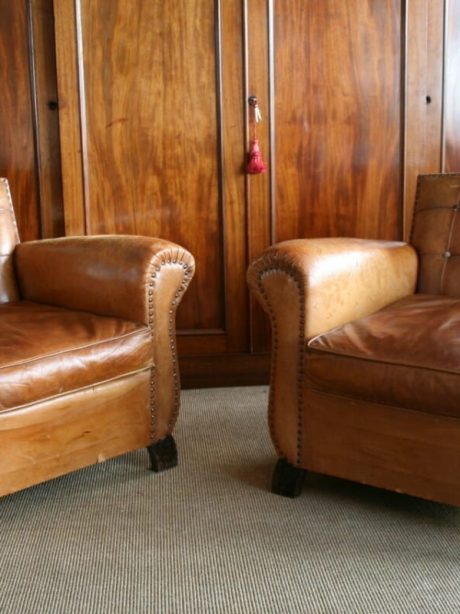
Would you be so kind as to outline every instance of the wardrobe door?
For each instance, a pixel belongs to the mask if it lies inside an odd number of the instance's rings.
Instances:
[[[197,273],[178,311],[179,351],[182,356],[239,354],[247,350],[246,228],[243,162],[245,145],[242,52],[242,9],[240,0],[129,0],[59,0],[55,5],[59,97],[66,234],[128,233],[162,237],[181,244],[196,257]]]
[[[28,46],[28,17],[25,3],[0,0],[0,81],[2,85],[2,96],[0,106],[0,176],[8,179],[13,200],[20,234],[22,240],[32,240],[40,237],[39,200],[36,177],[37,172],[34,151],[33,102],[30,88],[29,72],[30,56]]]
[[[444,0],[58,0],[54,1],[65,224],[67,234],[130,233],[164,237],[183,245],[195,255],[198,271],[178,311],[178,343],[183,381],[190,386],[266,382],[268,373],[269,329],[265,315],[248,295],[245,279],[246,266],[272,243],[297,237],[344,236],[396,239],[407,235],[417,173],[441,171],[442,96]],[[247,101],[252,94],[258,97],[263,119],[256,129],[268,171],[260,175],[245,175],[246,152],[252,131]]]
[[[274,45],[276,152],[276,241],[305,236],[354,236],[370,238],[393,239],[399,235],[402,165],[402,113],[403,7],[402,0],[275,0],[274,5]]]
[[[404,95],[403,91],[404,39],[404,2],[396,0],[246,0],[249,41],[260,38],[266,14],[267,67],[263,69],[253,44],[248,46],[250,87],[261,91],[268,104],[269,130],[262,128],[264,143],[270,146],[269,175],[265,184],[267,203],[264,208],[256,196],[250,204],[258,214],[250,216],[253,242],[259,237],[256,252],[262,248],[259,229],[265,227],[265,241],[276,242],[297,238],[343,236],[388,239],[396,239],[400,234],[402,203]],[[252,330],[253,350],[264,350],[267,346],[266,324],[254,304],[252,308]]]
[[[264,147],[270,146],[269,177],[259,187],[267,193],[265,209],[258,196],[253,194],[250,203],[251,236],[255,254],[263,247],[262,240],[275,242],[302,237],[349,236],[382,239],[401,239],[409,235],[417,174],[442,171],[441,157],[444,0],[246,0],[250,88],[267,100],[269,130],[262,128]],[[265,349],[267,336],[264,323],[254,307],[252,333],[253,349]],[[454,32],[456,20],[449,17],[449,32]],[[450,0],[452,18],[459,0]],[[448,66],[455,65],[453,52],[449,51]],[[263,67],[260,57],[266,57],[267,67]]]

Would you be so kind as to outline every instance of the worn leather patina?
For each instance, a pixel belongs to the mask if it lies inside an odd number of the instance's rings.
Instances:
[[[0,451],[0,496],[67,472],[143,446],[148,447],[155,467],[164,468],[166,464],[154,457],[157,444],[171,456],[173,446],[171,436],[178,414],[180,387],[175,341],[175,311],[194,273],[194,258],[180,246],[165,240],[145,237],[116,235],[69,237],[20,243],[7,181],[0,181]]]
[[[294,469],[319,471],[460,506],[460,173],[419,176],[412,232],[410,243],[343,238],[298,239],[277,244],[267,250],[248,270],[248,283],[271,318],[273,343],[269,409],[269,420],[271,435],[280,460],[274,479],[274,492],[282,492],[281,476]]]

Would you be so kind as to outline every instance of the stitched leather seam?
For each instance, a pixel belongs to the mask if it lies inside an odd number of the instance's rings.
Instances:
[[[351,359],[361,361],[365,363],[382,364],[386,365],[416,369],[432,372],[446,373],[460,376],[460,371],[457,371],[449,369],[441,369],[434,367],[419,365],[407,362],[396,362],[383,359],[371,358],[364,358],[364,357],[348,353],[341,353],[330,350],[323,350],[316,348],[308,347],[308,352],[322,356],[326,355],[343,359]],[[308,377],[315,381],[322,381],[321,379],[311,375],[311,370],[308,368]]]
[[[148,367],[133,371],[111,378],[94,382],[85,386],[67,390],[65,392],[38,399],[22,405],[17,405],[13,407],[4,409],[0,409],[0,417],[4,414],[11,413],[34,406],[39,403],[61,398],[99,386],[127,378],[129,377],[148,370]]]
[[[414,204],[414,213],[412,217],[411,229],[409,237],[409,243],[413,243],[413,238],[415,227],[415,221],[416,215],[419,211],[418,205],[421,191],[422,187],[423,178],[427,177],[430,178],[434,178],[439,177],[439,173],[427,173],[419,176],[417,181],[415,197]],[[447,173],[443,176],[454,177],[460,177],[460,173]]]
[[[147,328],[143,329],[137,330],[115,337],[111,337],[107,339],[94,342],[79,346],[75,346],[72,348],[58,351],[53,353],[41,355],[36,357],[19,361],[5,365],[0,365],[0,371],[4,369],[26,364],[66,354],[73,352],[90,348],[120,340],[135,335],[148,333],[149,332]]]
[[[437,173],[432,174],[426,174],[419,176],[417,182],[414,207],[409,242],[413,243],[417,214],[427,211],[442,210],[448,209],[452,210],[452,215],[448,236],[446,244],[445,252],[449,252],[453,236],[453,228],[456,222],[456,213],[452,208],[460,203],[460,191],[454,204],[437,207],[430,205],[421,208],[419,205],[420,195],[424,178],[433,178],[435,179],[441,176]],[[439,278],[439,293],[442,294],[445,280],[448,259],[444,258]],[[460,173],[446,173],[442,175],[449,178],[460,177]],[[428,254],[421,251],[417,250],[420,256],[434,255],[442,258],[444,254]],[[457,255],[450,255],[448,260],[450,260]],[[420,275],[418,281],[418,288],[420,283]]]
[[[294,264],[284,255],[276,254],[266,256],[259,264],[260,268],[256,277],[257,287],[264,302],[264,306],[270,318],[272,330],[272,351],[268,419],[273,442],[279,456],[283,456],[279,442],[275,436],[274,423],[275,376],[276,360],[279,343],[279,338],[275,312],[270,303],[263,287],[263,278],[274,273],[282,273],[288,275],[296,285],[299,295],[300,311],[298,335],[299,349],[300,354],[297,368],[297,446],[296,463],[301,464],[303,437],[303,383],[305,352],[304,344],[305,340],[305,293],[303,280]]]
[[[422,410],[411,408],[391,405],[362,397],[356,397],[358,396],[335,391],[330,392],[311,386],[311,391],[325,397],[330,397],[348,400],[353,402],[371,403],[377,406],[386,407],[402,412],[413,413],[418,415],[423,414],[429,416],[447,418],[458,424],[459,420],[458,415],[441,413],[427,410]]]
[[[193,259],[189,253],[182,249],[167,249],[153,256],[149,268],[149,282],[147,287],[148,313],[149,325],[153,335],[155,323],[155,311],[153,297],[155,289],[157,276],[164,267],[177,266],[181,267],[184,271],[182,282],[179,286],[169,307],[168,320],[168,332],[170,344],[174,393],[174,404],[168,424],[168,429],[171,431],[177,419],[180,407],[180,380],[178,366],[175,333],[175,315],[177,307],[191,280],[194,272]],[[151,368],[150,391],[150,438],[153,443],[157,437],[156,400],[156,381],[155,366]]]

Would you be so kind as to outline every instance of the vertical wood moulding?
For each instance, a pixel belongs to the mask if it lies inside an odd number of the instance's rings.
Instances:
[[[29,73],[30,93],[32,112],[32,128],[34,147],[34,178],[36,190],[38,197],[38,205],[40,214],[38,222],[38,226],[41,238],[44,234],[44,221],[46,213],[42,196],[40,176],[41,178],[41,168],[39,150],[40,133],[38,115],[37,92],[37,84],[35,58],[34,34],[32,10],[32,0],[27,0],[26,5],[28,50],[29,58]]]
[[[249,92],[249,41],[248,8],[248,0],[242,0],[242,16],[243,58],[242,62],[243,68],[243,75],[242,79],[243,85],[243,90],[242,94],[244,103],[244,149],[242,153],[243,164],[246,165],[247,159],[247,148],[250,137],[250,128],[249,124],[250,114],[248,99],[251,94]],[[250,232],[252,220],[250,201],[251,192],[250,191],[250,177],[244,170],[245,206],[246,204],[246,225],[245,229],[246,239],[246,250],[249,262],[251,259],[251,249]],[[252,327],[250,314],[250,329]]]
[[[67,235],[85,234],[85,207],[82,159],[81,154],[82,150],[81,137],[78,67],[77,40],[75,6],[73,0],[60,0],[54,3],[55,17],[56,47],[56,56],[58,83],[59,107],[59,119],[64,208],[65,230]]]
[[[401,59],[400,63],[401,69],[401,94],[400,98],[401,112],[400,127],[401,131],[400,164],[401,171],[400,176],[400,196],[399,210],[400,210],[398,227],[398,239],[402,239],[405,235],[406,221],[406,174],[404,170],[406,166],[406,141],[407,109],[408,73],[408,40],[409,36],[408,25],[409,24],[408,13],[409,4],[412,0],[402,0],[401,7],[401,38],[400,51]]]
[[[217,152],[218,162],[217,166],[218,174],[219,214],[220,232],[223,239],[226,235],[225,208],[224,151],[223,134],[224,111],[222,102],[223,92],[222,59],[222,19],[221,0],[215,0],[214,4],[215,16],[215,51],[216,83],[216,109],[217,131]],[[228,331],[228,304],[226,288],[227,288],[227,260],[224,246],[222,246],[221,254],[223,294],[224,298],[223,304],[224,314],[224,330]]]
[[[270,244],[272,239],[271,190],[273,173],[271,153],[270,124],[272,119],[270,93],[270,70],[269,61],[270,57],[269,24],[269,9],[267,0],[244,0],[244,49],[245,53],[244,70],[244,78],[245,86],[244,95],[246,107],[245,119],[246,145],[248,146],[252,136],[252,115],[247,101],[250,95],[257,96],[262,115],[262,121],[257,126],[257,136],[259,140],[263,157],[268,166],[268,172],[260,175],[245,175],[247,216],[247,245],[248,263],[258,257]],[[250,351],[259,352],[268,350],[269,327],[267,319],[259,304],[251,296],[249,313],[250,323]]]
[[[247,218],[247,209],[245,197],[245,180],[243,170],[245,146],[245,128],[244,124],[245,104],[243,97],[244,88],[243,5],[242,0],[226,0],[220,4],[222,28],[221,36],[222,54],[222,87],[224,166],[224,203],[225,235],[224,246],[226,258],[226,276],[225,299],[229,315],[226,351],[230,353],[246,352],[248,348],[248,291],[244,281],[247,261],[247,241],[246,236]]]
[[[21,240],[31,240],[40,238],[39,219],[40,221],[39,200],[36,178],[36,163],[34,148],[33,102],[31,93],[27,9],[26,1],[16,2],[9,0],[0,0],[0,77],[2,85],[2,102],[0,118],[1,143],[0,148],[0,175],[8,179],[12,195]]]
[[[245,88],[244,93],[246,109],[245,117],[246,123],[246,147],[252,136],[251,114],[247,100],[250,95],[257,95],[262,115],[262,120],[257,126],[257,137],[260,143],[263,158],[268,164],[268,172],[260,175],[245,175],[247,197],[248,219],[247,233],[248,237],[248,258],[250,262],[258,256],[271,242],[270,229],[271,224],[270,213],[270,178],[273,172],[271,165],[270,136],[270,119],[269,42],[267,0],[245,0],[245,20],[244,34],[245,64],[244,70]]]
[[[81,149],[81,159],[83,175],[83,188],[85,221],[85,234],[91,234],[90,185],[90,172],[88,154],[88,127],[86,107],[85,73],[84,56],[83,25],[81,6],[81,0],[75,0],[76,34],[78,73],[78,92],[80,107],[80,127]]]
[[[244,129],[244,142],[242,154],[244,178],[244,198],[246,214],[245,237],[246,267],[252,259],[251,238],[251,230],[253,218],[251,204],[251,191],[250,176],[246,173],[245,168],[247,161],[247,149],[250,138],[250,111],[248,101],[249,96],[254,94],[249,94],[249,31],[248,0],[242,0],[242,37],[243,41],[242,48],[243,53],[242,64],[243,73],[242,77],[243,89],[242,94],[244,105],[244,117],[243,121]],[[254,298],[249,294],[248,332],[249,336],[249,351],[254,352]]]
[[[61,236],[64,232],[64,224],[62,194],[61,157],[59,142],[59,120],[58,109],[49,108],[49,103],[58,101],[57,93],[53,6],[52,0],[27,0],[29,36],[32,98],[37,182],[39,200],[42,238]]]
[[[460,96],[460,0],[445,0],[445,26],[444,49],[444,90],[442,145],[442,168],[444,172],[460,172],[460,106],[459,102]]]
[[[443,0],[443,6],[444,10],[443,17],[443,37],[442,60],[442,105],[441,116],[440,139],[440,172],[446,172],[445,158],[446,156],[446,139],[445,132],[446,110],[446,100],[447,98],[446,93],[447,81],[446,77],[448,57],[447,59],[448,34],[449,0]]]
[[[442,148],[441,144],[443,104],[443,59],[444,37],[444,1],[432,2],[432,0],[406,0],[405,12],[406,16],[405,41],[403,48],[406,58],[406,69],[404,108],[404,142],[403,239],[409,240],[415,195],[416,181],[418,174],[440,172],[442,168]]]
[[[274,21],[274,4],[275,0],[267,0],[268,43],[268,64],[269,68],[268,72],[269,92],[269,139],[270,143],[269,156],[270,188],[270,244],[275,243],[276,239],[276,139],[275,88],[275,44]]]

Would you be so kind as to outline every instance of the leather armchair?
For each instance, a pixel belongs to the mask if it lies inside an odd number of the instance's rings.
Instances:
[[[177,461],[175,442],[171,434],[178,414],[180,386],[175,344],[175,311],[194,273],[194,258],[181,247],[165,240],[135,236],[103,236],[69,237],[20,243],[7,181],[2,178],[0,187],[0,496],[68,472],[144,446],[149,450],[153,470],[159,471],[174,466]]]
[[[281,243],[270,248],[249,267],[248,282],[270,317],[272,329],[272,365],[268,414],[271,436],[279,458],[273,476],[272,491],[289,497],[299,494],[306,469],[460,506],[460,174],[419,176],[411,243],[338,238],[293,240]]]

